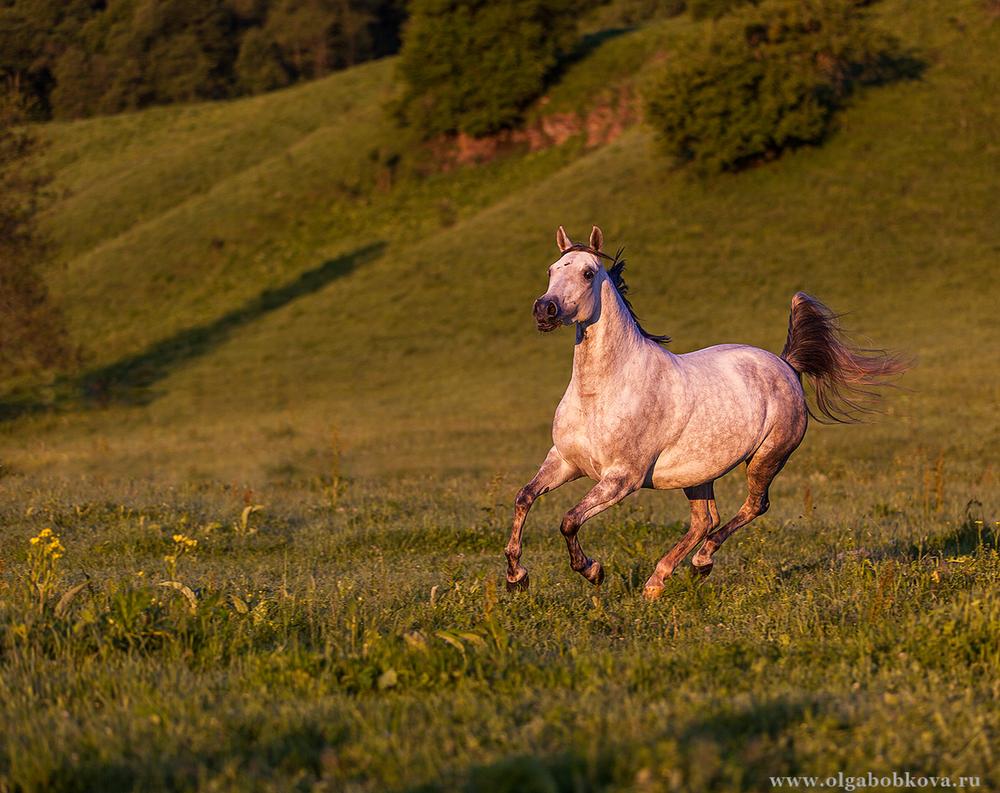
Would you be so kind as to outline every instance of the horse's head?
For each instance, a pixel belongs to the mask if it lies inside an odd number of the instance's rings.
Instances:
[[[547,292],[535,301],[533,311],[538,329],[543,332],[549,332],[562,325],[590,321],[599,310],[601,285],[607,274],[601,263],[600,258],[612,259],[602,252],[603,234],[599,227],[593,226],[588,245],[573,243],[561,225],[557,231],[556,240],[562,256],[549,267],[549,279]]]

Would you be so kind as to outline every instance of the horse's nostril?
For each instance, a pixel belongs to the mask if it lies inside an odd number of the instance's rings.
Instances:
[[[553,318],[558,314],[558,308],[555,302],[550,300],[546,306],[546,313],[548,317]]]

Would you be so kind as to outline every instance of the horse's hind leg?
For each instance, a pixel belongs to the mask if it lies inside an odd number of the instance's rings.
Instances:
[[[528,513],[537,497],[581,476],[581,472],[566,462],[553,446],[535,477],[520,490],[515,500],[515,507],[511,534],[504,553],[508,561],[507,590],[522,590],[527,588],[529,581],[527,571],[520,563],[522,548],[522,529]]]
[[[652,600],[656,598],[664,591],[664,579],[672,575],[677,565],[681,563],[691,550],[719,525],[719,518],[714,495],[714,481],[683,490],[690,501],[691,511],[690,526],[688,532],[669,552],[660,559],[654,571],[645,584],[644,591],[645,598]]]
[[[714,554],[727,539],[738,530],[766,512],[769,507],[768,491],[771,483],[801,439],[801,437],[792,444],[783,443],[779,445],[762,446],[747,463],[748,496],[736,516],[720,528],[710,533],[692,559],[692,566],[697,573],[707,575],[712,571]]]

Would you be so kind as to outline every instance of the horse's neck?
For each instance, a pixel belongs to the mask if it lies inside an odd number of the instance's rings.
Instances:
[[[573,379],[582,394],[590,394],[608,387],[613,387],[623,367],[634,361],[635,357],[649,353],[650,342],[642,335],[614,286],[606,280],[602,286],[600,316],[595,322],[577,324],[577,341],[574,354]]]

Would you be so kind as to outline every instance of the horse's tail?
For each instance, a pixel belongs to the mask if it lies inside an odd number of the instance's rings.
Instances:
[[[819,301],[803,292],[798,292],[792,299],[787,340],[781,356],[796,372],[809,378],[813,386],[816,413],[810,408],[810,415],[822,422],[856,423],[864,419],[864,414],[876,412],[880,396],[872,388],[888,385],[888,379],[905,371],[908,364],[898,355],[875,349],[862,349],[851,344],[840,327],[837,315]]]

